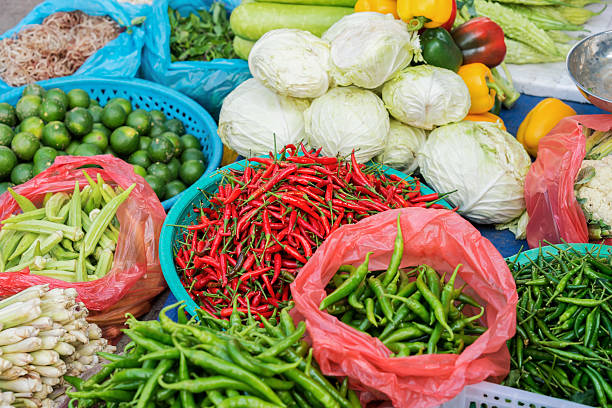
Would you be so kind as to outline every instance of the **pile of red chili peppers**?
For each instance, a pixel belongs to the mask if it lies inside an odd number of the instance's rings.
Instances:
[[[344,224],[351,224],[371,215],[394,208],[415,207],[445,208],[437,202],[444,196],[436,194],[421,195],[419,179],[413,178],[403,179],[395,175],[384,175],[379,166],[367,166],[357,163],[353,154],[350,161],[341,161],[334,157],[320,157],[318,151],[310,151],[300,145],[303,155],[299,155],[295,145],[287,145],[278,155],[262,158],[250,158],[242,171],[233,171],[226,175],[227,183],[222,183],[213,196],[203,192],[211,206],[192,209],[199,217],[199,223],[187,227],[175,256],[175,262],[184,286],[194,301],[215,317],[226,319],[231,315],[234,295],[238,303],[238,310],[246,313],[249,307],[252,313],[270,317],[275,308],[282,307],[289,299],[289,285],[300,268],[329,234]]]

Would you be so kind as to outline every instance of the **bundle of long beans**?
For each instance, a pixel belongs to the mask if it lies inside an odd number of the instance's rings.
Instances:
[[[519,300],[517,308],[517,335],[510,341],[509,348],[511,352],[511,371],[504,384],[514,387],[587,404],[608,407],[612,402],[612,303],[612,257],[598,255],[598,250],[583,255],[570,248],[559,248],[559,253],[543,247],[536,259],[522,265],[516,262],[508,262],[516,281]]]
[[[298,148],[289,145],[276,156],[248,159],[245,169],[229,173],[214,195],[204,193],[208,203],[192,210],[200,216],[197,223],[184,227],[183,239],[175,250],[175,264],[190,295],[205,310],[215,316],[227,319],[232,312],[232,299],[236,292],[239,305],[244,312],[248,300],[253,311],[269,317],[274,309],[289,299],[289,284],[299,269],[328,235],[342,225],[354,223],[369,216],[389,209],[413,206],[435,208],[445,208],[437,203],[444,195],[432,194],[422,195],[419,179],[413,178],[403,179],[395,175],[385,175],[380,167],[358,164],[353,154],[350,161],[343,161],[333,157],[320,157],[318,151],[308,151],[302,146],[303,156],[298,156]]]
[[[320,303],[320,309],[338,316],[345,323],[356,329],[377,337],[398,357],[404,357],[413,354],[452,353],[459,354],[464,347],[474,342],[487,329],[476,322],[484,315],[484,308],[474,299],[463,292],[464,286],[455,290],[455,280],[461,265],[458,265],[445,284],[445,278],[428,265],[422,265],[408,270],[399,268],[403,255],[404,244],[398,216],[397,226],[398,230],[395,241],[394,250],[388,269],[379,273],[370,272],[368,266],[371,253],[367,254],[364,262],[356,268],[350,265],[343,265],[330,282],[330,294]],[[481,310],[476,314],[469,317],[461,313],[467,304]]]
[[[63,374],[79,375],[98,363],[97,351],[114,351],[114,347],[108,345],[107,341],[101,337],[101,331],[99,327],[86,321],[87,310],[83,304],[76,301],[77,292],[73,289],[57,289],[49,290],[48,285],[31,287],[13,296],[0,301],[0,406],[4,408],[25,407],[55,407],[54,397],[61,395],[62,379]]]
[[[278,321],[261,316],[261,323],[256,321],[248,311],[245,322],[235,306],[229,321],[214,318],[198,309],[199,323],[194,319],[187,320],[182,306],[178,311],[178,323],[172,322],[165,313],[178,305],[171,305],[160,311],[160,321],[138,321],[132,318],[128,320],[129,329],[125,331],[132,340],[124,356],[101,355],[111,360],[101,371],[86,381],[75,378],[68,378],[77,390],[67,394],[78,401],[78,407],[89,407],[99,402],[110,408],[132,407],[143,408],[151,406],[191,408],[200,407],[235,408],[243,407],[264,408],[298,407],[355,408],[361,406],[354,392],[347,388],[347,379],[339,380],[323,376],[312,357],[312,349],[302,340],[306,327],[302,321],[296,327],[286,308],[278,315]]]

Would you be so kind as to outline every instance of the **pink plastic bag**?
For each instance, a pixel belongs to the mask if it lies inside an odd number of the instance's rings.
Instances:
[[[356,224],[343,226],[328,237],[301,271],[291,286],[297,317],[306,318],[308,332],[312,340],[314,355],[324,374],[335,376],[348,376],[351,388],[360,390],[362,402],[384,399],[390,399],[394,407],[433,407],[451,399],[466,385],[480,382],[490,377],[500,380],[508,373],[510,360],[506,341],[515,334],[517,294],[513,278],[500,252],[469,223],[452,211],[417,208],[405,208],[384,212],[367,218]],[[463,265],[457,276],[456,288],[465,282],[469,285],[465,292],[474,296],[485,308],[484,323],[489,329],[459,355],[426,355],[397,358],[389,357],[390,352],[380,341],[341,322],[336,317],[318,309],[318,305],[326,295],[325,287],[341,264],[360,265],[369,251],[374,252],[370,259],[370,270],[383,270],[387,268],[393,249],[397,229],[396,225],[398,213],[401,217],[401,227],[404,240],[404,255],[401,268],[426,263],[439,271],[448,271],[447,278],[458,264]]]
[[[527,227],[527,238],[530,248],[536,247],[544,240],[554,243],[565,241],[571,243],[585,243],[589,242],[587,223],[583,212],[574,195],[574,184],[582,162],[586,154],[585,139],[582,126],[601,131],[612,130],[612,115],[603,114],[601,115],[583,115],[564,118],[552,131],[540,140],[537,159],[532,165],[525,179],[525,196],[527,212],[530,218]],[[612,243],[610,239],[606,243]]]
[[[12,273],[0,273],[0,297],[10,295],[35,285],[48,283],[51,287],[74,288],[78,291],[80,300],[90,309],[96,311],[104,310],[108,311],[132,289],[137,281],[144,280],[139,286],[147,287],[148,293],[143,296],[131,296],[134,303],[142,303],[161,292],[165,287],[158,255],[158,241],[165,214],[163,207],[153,191],[141,176],[135,174],[131,165],[110,155],[87,157],[58,156],[52,166],[29,181],[14,188],[16,192],[30,199],[35,205],[40,206],[47,192],[63,192],[72,193],[77,179],[81,188],[88,184],[80,167],[87,165],[97,165],[103,168],[88,168],[87,172],[95,180],[97,172],[111,185],[117,185],[125,189],[135,182],[136,184],[129,197],[119,208],[117,215],[120,225],[120,232],[112,269],[104,278],[89,282],[72,283],[46,277],[29,274],[27,271]],[[21,210],[8,192],[0,196],[0,219],[4,219]]]

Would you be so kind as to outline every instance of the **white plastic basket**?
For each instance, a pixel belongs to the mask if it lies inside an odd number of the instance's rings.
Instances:
[[[438,408],[590,408],[588,406],[556,398],[546,396],[492,383],[486,382],[466,386],[454,399],[439,406]]]

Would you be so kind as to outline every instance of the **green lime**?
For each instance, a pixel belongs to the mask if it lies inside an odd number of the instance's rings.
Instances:
[[[152,120],[155,125],[162,125],[167,119],[164,113],[159,110],[153,110],[149,112]]]
[[[104,125],[105,126],[110,129],[115,129],[121,126],[126,122],[127,114],[122,106],[118,104],[107,104],[103,109],[101,120]]]
[[[50,147],[41,147],[35,154],[33,158],[33,160],[34,164],[44,162],[50,162],[52,163],[55,159],[57,157],[58,153],[54,148]]]
[[[10,145],[14,135],[14,133],[11,127],[3,123],[0,123],[0,146],[6,146]]]
[[[67,95],[70,109],[77,107],[88,108],[90,104],[90,100],[89,96],[87,92],[81,89],[74,89],[69,91]]]
[[[23,121],[25,118],[33,116],[38,116],[39,114],[42,101],[41,97],[36,95],[24,95],[18,102],[16,106],[16,112],[19,120]]]
[[[154,137],[151,142],[148,148],[148,154],[150,159],[154,162],[160,162],[167,163],[172,159],[174,151],[174,147],[171,141],[164,137]]]
[[[147,150],[151,142],[151,137],[145,136],[141,136],[139,140],[139,150]]]
[[[45,98],[42,103],[40,110],[40,114],[42,118],[45,122],[49,122],[59,120],[63,120],[65,116],[66,111],[65,107],[56,101]]]
[[[102,118],[103,108],[97,105],[93,105],[95,106],[90,106],[88,109],[93,119],[94,123],[100,123]]]
[[[126,125],[132,127],[138,131],[139,135],[143,136],[148,134],[151,128],[151,118],[150,114],[146,111],[141,109],[138,109],[131,112],[128,116],[126,121]]]
[[[198,160],[187,160],[189,161],[183,162],[179,170],[179,174],[180,178],[186,185],[190,185],[197,181],[204,173],[206,169],[204,163]]]
[[[100,131],[103,133],[109,138],[112,132],[106,127],[101,123],[94,123],[92,130],[95,130]]]
[[[5,193],[8,189],[8,188],[13,186],[13,184],[9,182],[3,182],[1,183],[0,184],[0,195]]]
[[[182,153],[184,149],[184,147],[179,136],[172,132],[165,132],[160,136],[165,137],[171,141],[173,145],[174,149],[174,155],[175,157],[179,157]]]
[[[183,124],[180,120],[176,119],[170,119],[165,122],[165,125],[168,130],[180,136],[181,136],[185,134],[185,129]]]
[[[58,156],[66,156],[69,154],[65,151],[58,151]]]
[[[181,140],[185,149],[194,148],[201,151],[202,147],[199,140],[194,136],[190,134],[186,134],[182,136],[181,135]]]
[[[44,89],[41,85],[34,83],[33,83],[26,86],[25,87],[22,92],[22,96],[29,95],[33,95],[38,96],[42,98],[45,94],[45,90]]]
[[[68,155],[74,155],[76,150],[80,144],[80,142],[75,140],[74,140],[69,143],[65,150]]]
[[[183,151],[183,152],[180,159],[183,163],[190,160],[197,160],[203,162],[201,163],[206,163],[206,159],[204,153],[200,150],[193,148],[188,148]]]
[[[58,88],[54,88],[49,90],[48,90],[45,96],[45,100],[56,101],[54,102],[61,104],[66,109],[69,105],[69,101],[68,97],[64,91]]]
[[[28,161],[32,159],[34,155],[39,148],[40,144],[38,140],[35,136],[30,133],[26,132],[20,132],[15,135],[11,143],[11,147],[19,159],[24,161]]]
[[[115,97],[117,98],[113,98],[108,101],[107,105],[111,105],[116,103],[120,105],[128,115],[132,112],[132,106],[129,100],[126,99],[121,97]]]
[[[63,122],[58,121],[54,121],[49,123],[43,128],[42,135],[42,142],[44,145],[52,147],[59,150],[64,150],[69,144],[71,140],[71,136]]]
[[[82,107],[75,107],[66,113],[65,122],[66,126],[71,133],[77,136],[83,136],[87,134],[92,130],[93,126],[93,119],[91,115],[88,110]]]
[[[114,156],[118,156],[118,154],[112,150],[112,149],[109,144],[109,146],[104,150],[104,154],[109,154]]]
[[[52,164],[52,162],[48,161],[44,162],[36,162],[33,164],[32,171],[33,176],[35,176],[39,174],[50,167]]]
[[[134,152],[138,149],[139,143],[139,138],[138,134],[136,130],[130,127],[126,126],[121,126],[113,131],[110,138],[110,145],[113,150],[121,155],[128,155]]]
[[[137,150],[128,157],[128,163],[135,165],[138,165],[144,168],[150,167],[151,163],[147,151],[143,150]]]
[[[177,195],[186,189],[186,186],[181,181],[177,180],[174,180],[166,184],[166,193],[164,197],[165,201]]]
[[[77,156],[93,156],[102,154],[102,150],[99,149],[99,147],[93,144],[87,143],[81,143],[75,150],[74,155]]]
[[[150,137],[157,137],[162,135],[163,133],[168,131],[164,125],[155,125],[151,128],[150,133]]]
[[[13,169],[17,164],[17,158],[14,152],[9,148],[5,146],[0,146],[0,179],[3,179],[10,175],[10,174]]]
[[[83,143],[87,143],[96,145],[102,152],[107,148],[109,143],[108,138],[105,133],[99,130],[93,129],[91,132],[84,136]]]
[[[166,188],[164,180],[157,176],[153,175],[147,174],[144,178],[151,187],[156,194],[158,198],[162,199],[164,197]]]
[[[143,177],[145,177],[147,174],[146,169],[141,166],[137,165],[133,165],[134,172],[139,175]]]
[[[100,106],[98,101],[95,99],[91,99],[90,97],[90,104],[89,106],[90,108],[96,106]]]
[[[17,117],[15,109],[13,106],[7,103],[3,102],[4,103],[0,103],[0,122],[7,125],[11,127],[15,126],[17,123]]]
[[[158,162],[151,164],[147,169],[147,173],[151,175],[155,175],[163,179],[165,183],[167,183],[172,180],[171,173],[169,169],[167,168],[166,164],[159,162]]]
[[[17,165],[13,168],[11,172],[10,177],[11,182],[17,185],[25,183],[33,177],[33,163],[22,163]]]
[[[38,117],[28,117],[21,122],[20,127],[20,132],[28,132],[36,136],[39,141],[42,137],[42,131],[45,125],[42,119]]]
[[[181,164],[177,157],[175,157],[167,163],[167,166],[171,174],[171,180],[174,180],[178,178],[179,171]]]

